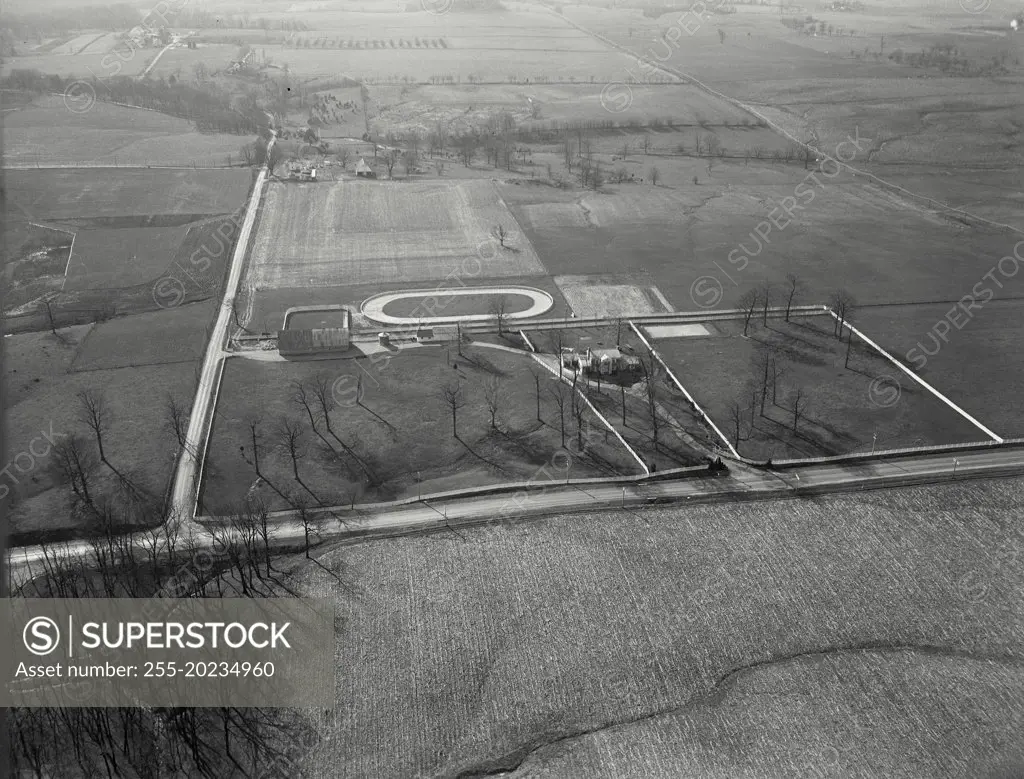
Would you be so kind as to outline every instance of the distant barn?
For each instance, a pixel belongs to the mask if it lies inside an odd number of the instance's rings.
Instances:
[[[319,355],[346,351],[350,344],[350,332],[348,328],[321,328],[317,329],[288,329],[278,332],[278,352],[285,357],[298,357]]]

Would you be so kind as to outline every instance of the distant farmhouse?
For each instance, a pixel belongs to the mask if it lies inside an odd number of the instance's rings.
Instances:
[[[372,178],[376,178],[376,174],[372,167],[367,164],[364,158],[360,158],[356,164],[355,170],[357,177]]]
[[[564,347],[562,351],[561,358],[563,367],[574,371],[579,370],[589,374],[612,375],[638,373],[641,369],[640,359],[633,355],[623,354],[619,348],[607,348],[593,349],[588,347],[585,353],[578,353],[574,348]]]

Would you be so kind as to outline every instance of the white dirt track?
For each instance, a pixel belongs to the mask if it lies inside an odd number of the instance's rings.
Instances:
[[[469,287],[461,289],[448,289],[441,291],[436,289],[420,290],[407,290],[380,294],[370,297],[361,304],[360,311],[366,317],[381,324],[410,325],[421,323],[440,324],[450,324],[458,322],[477,322],[495,319],[494,313],[472,314],[453,316],[395,316],[384,313],[384,307],[393,301],[411,298],[422,298],[426,301],[433,301],[431,306],[423,306],[425,311],[444,309],[443,299],[456,296],[485,295],[518,295],[530,298],[534,302],[527,310],[503,314],[506,320],[531,318],[547,312],[553,305],[552,295],[536,288],[516,286],[506,287]]]

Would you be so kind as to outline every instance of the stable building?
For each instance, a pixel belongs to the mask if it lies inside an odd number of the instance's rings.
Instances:
[[[288,329],[278,332],[278,350],[281,357],[295,358],[335,354],[347,351],[350,346],[350,331],[348,327],[336,328]]]

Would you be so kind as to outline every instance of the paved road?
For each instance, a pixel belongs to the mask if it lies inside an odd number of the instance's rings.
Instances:
[[[401,535],[450,527],[454,533],[460,525],[491,523],[507,518],[526,517],[584,509],[628,508],[663,501],[709,502],[792,497],[796,495],[946,481],[955,478],[1024,473],[1024,447],[1002,447],[985,450],[936,455],[917,455],[858,463],[825,464],[774,471],[735,469],[720,478],[694,477],[675,481],[622,484],[594,484],[570,485],[555,483],[527,492],[522,491],[465,498],[428,500],[378,509],[357,506],[355,511],[339,510],[325,519],[320,533],[323,540],[336,540],[355,537]],[[10,552],[10,567],[14,586],[41,572],[42,547],[23,547]],[[286,514],[276,516],[274,536],[278,542],[297,542],[303,538],[303,525]],[[217,544],[204,525],[194,524],[199,548],[216,549]],[[79,541],[66,544],[68,554],[90,557],[89,543]]]

